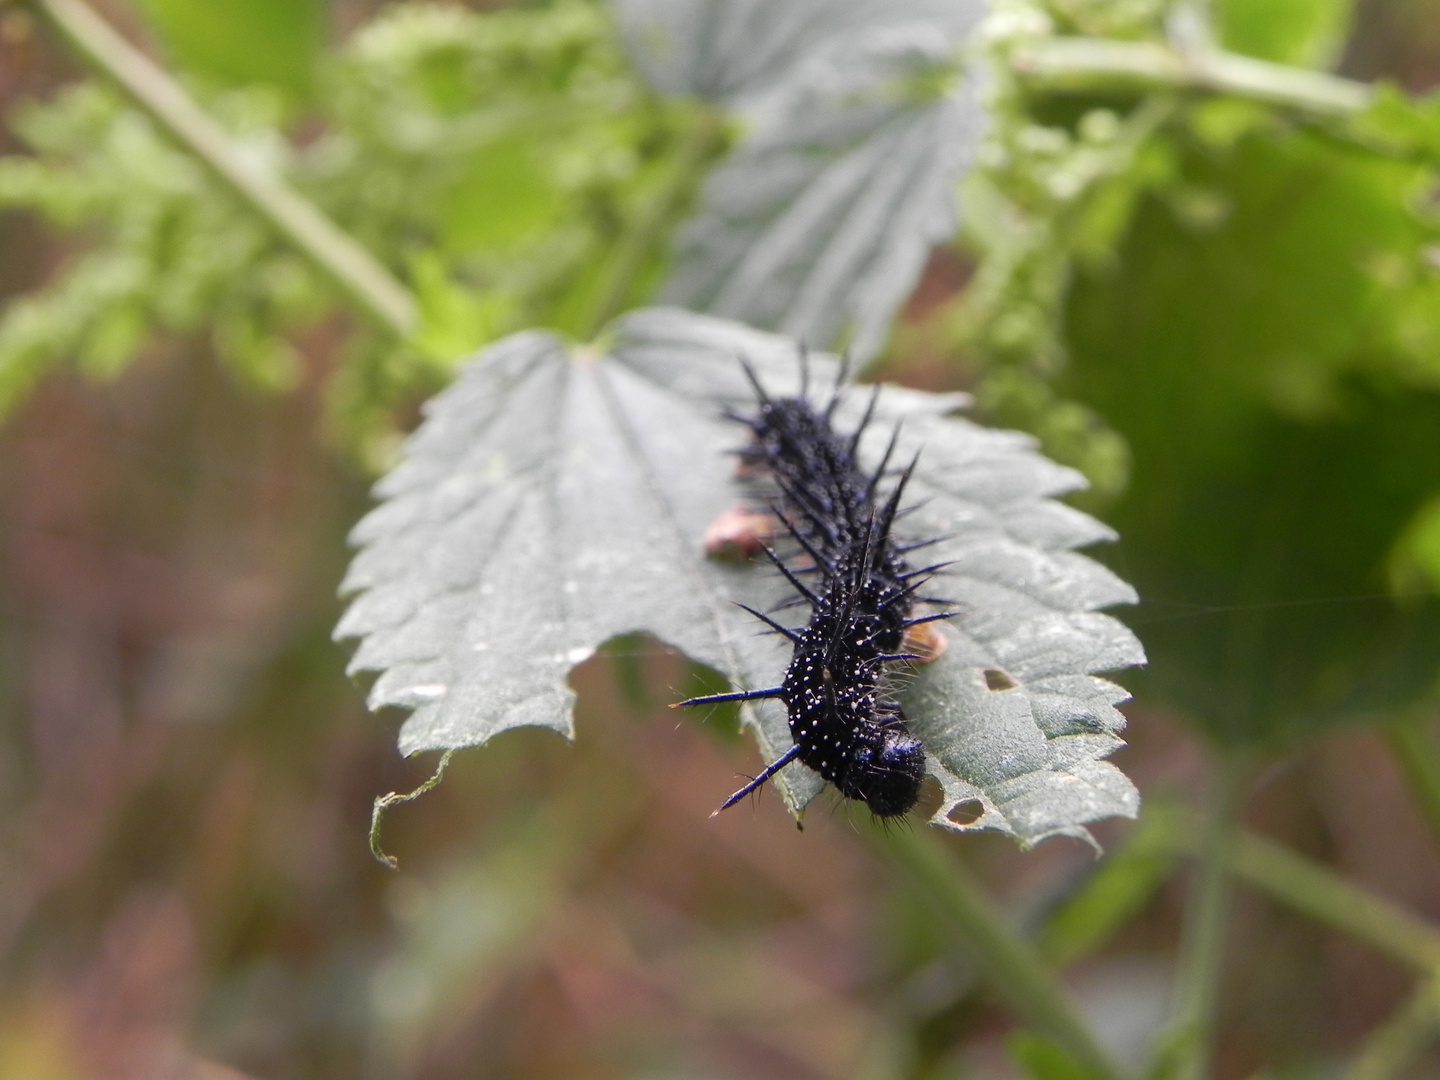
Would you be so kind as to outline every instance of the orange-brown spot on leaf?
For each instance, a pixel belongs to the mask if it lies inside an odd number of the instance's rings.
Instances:
[[[719,515],[707,528],[703,540],[703,551],[710,558],[734,560],[749,559],[759,554],[765,544],[773,538],[781,528],[774,515],[742,505],[737,505]]]
[[[911,625],[906,630],[901,651],[915,655],[918,663],[932,663],[945,654],[949,646],[949,638],[942,630],[939,621]]]

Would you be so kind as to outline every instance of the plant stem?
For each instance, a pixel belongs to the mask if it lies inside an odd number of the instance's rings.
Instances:
[[[1217,757],[1208,813],[1198,852],[1199,864],[1187,906],[1186,919],[1180,952],[1173,1017],[1161,1050],[1165,1074],[1179,1080],[1205,1080],[1209,1076],[1231,898],[1230,865],[1237,832],[1236,824],[1246,769],[1241,760],[1232,756]]]
[[[1440,1037],[1440,975],[1421,985],[1400,1009],[1366,1038],[1347,1075],[1349,1080],[1390,1080],[1400,1077],[1427,1045]]]
[[[1440,844],[1440,750],[1427,717],[1423,720],[1405,719],[1385,728],[1384,733],[1390,749],[1404,775],[1416,804],[1434,835],[1436,841]]]
[[[112,80],[182,146],[210,167],[235,193],[312,262],[377,323],[403,338],[414,332],[418,310],[411,294],[383,265],[311,203],[274,176],[238,155],[222,129],[192,101],[177,81],[119,35],[81,0],[29,0],[30,5],[95,68]]]
[[[1180,49],[1156,43],[1114,41],[1081,37],[1059,37],[1017,47],[1010,55],[1015,73],[1052,90],[1091,91],[1108,87],[1193,90],[1217,92],[1333,117],[1347,117],[1367,107],[1374,93],[1366,84],[1314,71],[1271,63],[1215,49]]]
[[[372,856],[383,865],[392,870],[398,870],[398,860],[384,852],[380,842],[380,834],[384,815],[391,806],[415,800],[438,786],[455,751],[451,749],[442,753],[433,775],[409,793],[392,792],[375,798],[372,807],[372,817],[368,839]]]
[[[625,307],[629,294],[655,248],[665,237],[676,216],[683,208],[697,181],[725,140],[723,116],[716,111],[705,108],[700,114],[681,145],[669,175],[621,239],[597,291],[597,298],[585,323],[585,336],[591,337]]]
[[[874,846],[895,863],[975,956],[998,992],[1030,1025],[1067,1051],[1076,1061],[1097,1076],[1114,1077],[1117,1072],[1095,1040],[1088,1027],[1046,968],[1036,947],[1013,930],[984,895],[977,882],[932,839],[917,832],[902,829],[884,837],[871,830]]]
[[[1428,975],[1440,974],[1440,931],[1393,904],[1354,885],[1328,869],[1273,842],[1252,834],[1238,836],[1231,852],[1233,873],[1249,884],[1290,907],[1377,949],[1411,968]]]

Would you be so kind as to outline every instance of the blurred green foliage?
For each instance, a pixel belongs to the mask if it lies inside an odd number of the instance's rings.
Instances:
[[[644,293],[659,271],[667,221],[639,257],[616,249],[657,201],[678,214],[705,164],[679,152],[700,106],[657,98],[628,70],[605,12],[581,0],[485,15],[445,6],[403,5],[364,26],[334,58],[321,60],[312,45],[318,18],[305,4],[226,4],[216,10],[156,0],[152,15],[179,62],[202,75],[205,103],[229,131],[240,152],[289,179],[410,284],[424,316],[418,335],[399,346],[363,327],[353,328],[342,369],[330,378],[333,419],[341,435],[379,464],[393,440],[392,407],[438,387],[455,361],[498,335],[536,323],[583,335],[593,331],[607,293],[629,303]],[[13,123],[34,154],[0,160],[0,207],[26,207],[86,238],[85,248],[46,289],[11,306],[0,319],[0,410],[14,404],[43,370],[72,357],[93,375],[118,373],[158,337],[208,345],[222,361],[255,386],[293,387],[305,368],[296,346],[337,307],[331,288],[198,164],[108,90],[88,83],[21,111]],[[273,39],[286,43],[276,52],[256,44]]]
[[[1227,48],[1243,54],[1281,63],[1328,69],[1338,57],[1348,33],[1352,0],[1221,0],[1217,7],[1221,43]]]
[[[326,12],[319,0],[214,0],[202,5],[185,0],[139,0],[140,8],[165,47],[174,66],[201,77],[239,86],[264,85],[284,90],[299,100],[313,91],[313,82],[326,38]]]
[[[48,103],[24,108],[12,124],[36,155],[0,159],[0,205],[31,208],[63,228],[89,231],[91,241],[44,291],[14,302],[0,319],[0,407],[11,407],[44,369],[72,357],[89,374],[112,377],[130,363],[157,333],[208,334],[220,359],[250,382],[275,389],[293,386],[300,374],[300,360],[286,333],[318,318],[326,303],[323,288],[302,257],[270,235],[264,223],[220,186],[195,159],[159,136],[147,118],[122,104],[110,90],[88,83],[71,88]],[[278,101],[262,90],[235,92],[215,102],[242,151],[278,166],[292,155],[278,131]]]
[[[1271,120],[1249,126],[1219,141],[1207,140],[1204,112],[1176,147],[1176,174],[1221,207],[1213,219],[1198,223],[1176,204],[1173,188],[1144,199],[1112,269],[1080,276],[1065,312],[1072,360],[1060,384],[1116,423],[1135,455],[1132,485],[1111,519],[1128,539],[1124,567],[1160,613],[1144,626],[1154,688],[1227,745],[1288,740],[1335,719],[1384,716],[1431,690],[1440,641],[1433,579],[1403,596],[1392,596],[1386,568],[1415,546],[1401,539],[1440,488],[1440,334],[1440,277],[1428,261],[1436,226],[1413,208],[1430,170],[1382,158]]]
[[[1048,960],[1063,967],[1099,950],[1120,930],[1142,912],[1155,893],[1174,872],[1179,859],[1179,839],[1189,823],[1185,809],[1164,799],[1149,799],[1143,817],[1121,846],[1110,852],[1086,879],[1051,912],[1036,940]]]
[[[1148,605],[1134,617],[1152,661],[1142,681],[1151,699],[1171,704],[1221,746],[1275,746],[1317,733],[1332,721],[1381,719],[1435,693],[1440,642],[1433,508],[1440,493],[1440,219],[1431,202],[1435,183],[1434,105],[1383,91],[1369,111],[1345,124],[1305,122],[1251,102],[1160,91],[1141,98],[1041,94],[1002,80],[994,99],[1001,122],[967,191],[974,242],[983,254],[976,285],[960,303],[954,329],[984,357],[977,397],[994,418],[1035,431],[1052,455],[1084,470],[1125,543],[1115,557]],[[1343,29],[1349,12],[1343,4],[1222,5],[1222,37],[1234,47],[1275,59],[1322,61],[1330,54],[1315,43]],[[1075,20],[1070,4],[1055,4],[1055,18]]]

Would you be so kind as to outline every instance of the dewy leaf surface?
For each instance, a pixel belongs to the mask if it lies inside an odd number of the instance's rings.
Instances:
[[[742,429],[721,415],[725,406],[754,406],[737,358],[746,356],[775,395],[797,390],[798,366],[792,341],[722,320],[671,309],[649,309],[622,319],[607,355],[571,348],[546,332],[515,335],[482,352],[432,404],[401,465],[376,487],[382,502],[353,532],[358,552],[343,588],[356,595],[336,637],[360,639],[351,670],[379,672],[369,703],[410,708],[399,742],[404,753],[477,745],[510,728],[534,724],[573,734],[569,671],[612,637],[643,630],[722,672],[737,687],[775,686],[788,662],[788,648],[735,605],[736,600],[764,610],[789,598],[789,586],[762,565],[733,566],[702,557],[705,527],[746,495],[732,474]],[[1027,436],[987,430],[949,415],[964,399],[888,387],[861,454],[875,460],[902,417],[901,455],[922,451],[904,530],[914,538],[942,537],[933,559],[954,561],[934,587],[957,602],[962,614],[944,627],[952,642],[947,655],[906,682],[905,707],[947,795],[939,822],[960,802],[977,804],[984,813],[968,827],[1004,830],[1029,843],[1057,833],[1084,835],[1084,822],[1136,811],[1135,789],[1104,757],[1120,745],[1122,690],[1093,674],[1144,661],[1131,632],[1097,609],[1135,599],[1132,591],[1104,568],[1069,549],[1111,536],[1105,527],[1049,497],[1079,487],[1079,476],[1038,456]],[[770,761],[791,745],[783,707],[770,702],[741,712]],[[792,764],[778,778],[788,804],[798,811],[823,785],[806,767]],[[841,429],[856,425],[867,395],[852,391],[837,414]],[[817,355],[811,365],[821,386],[835,375],[835,359]]]
[[[931,249],[956,233],[956,182],[971,160],[985,125],[973,78],[959,76],[958,53],[965,35],[985,12],[980,2],[874,4],[845,0],[809,5],[691,2],[665,7],[656,0],[626,0],[618,5],[640,67],[660,89],[743,102],[751,126],[748,136],[707,181],[699,210],[679,239],[665,301],[778,330],[826,346],[848,345],[862,361],[879,351],[898,307],[913,289]]]

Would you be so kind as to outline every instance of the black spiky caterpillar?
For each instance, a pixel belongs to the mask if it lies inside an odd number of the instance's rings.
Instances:
[[[812,611],[804,628],[788,628],[763,613],[745,609],[793,642],[793,657],[780,687],[689,699],[676,707],[776,697],[785,703],[794,746],[719,807],[725,810],[795,759],[815,770],[848,798],[864,802],[879,818],[903,815],[916,804],[925,773],[925,749],[907,728],[903,712],[886,691],[886,664],[920,658],[901,650],[908,627],[950,617],[950,613],[912,618],[917,590],[936,567],[910,570],[903,555],[921,545],[899,546],[891,533],[914,463],[905,469],[884,503],[875,502],[896,442],[894,436],[878,468],[868,475],[857,465],[857,447],[874,414],[875,396],[855,433],[840,435],[831,423],[840,398],[839,383],[824,410],[817,410],[808,397],[805,378],[798,397],[771,399],[746,365],[760,404],[755,416],[728,414],[751,430],[753,442],[740,452],[747,474],[768,476],[778,494],[774,514],[810,564],[796,569],[768,548],[762,548]]]

